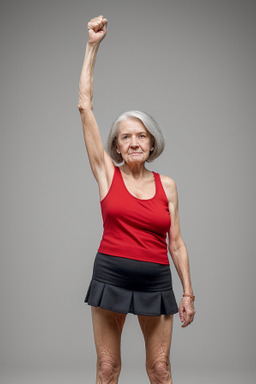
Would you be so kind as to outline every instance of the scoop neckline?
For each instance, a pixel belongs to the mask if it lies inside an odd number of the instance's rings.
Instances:
[[[133,195],[128,189],[125,184],[120,167],[117,167],[119,171],[122,181],[124,187],[127,192],[131,197],[135,199],[143,202],[144,201],[148,201],[152,200],[156,197],[157,191],[156,174],[154,171],[151,171],[153,175],[154,179],[155,187],[155,192],[153,197],[146,199],[141,199]]]

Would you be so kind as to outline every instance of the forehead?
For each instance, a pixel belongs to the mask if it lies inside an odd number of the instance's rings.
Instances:
[[[147,130],[143,123],[138,119],[136,118],[129,118],[119,122],[118,127],[118,131],[120,134],[126,132],[138,131],[141,132],[147,132]]]

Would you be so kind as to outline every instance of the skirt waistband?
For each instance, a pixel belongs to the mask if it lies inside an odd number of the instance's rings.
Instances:
[[[131,259],[103,254],[98,252],[94,261],[93,278],[101,282],[136,291],[145,291],[154,292],[172,289],[172,279],[170,266],[166,265],[149,262],[139,261]]]

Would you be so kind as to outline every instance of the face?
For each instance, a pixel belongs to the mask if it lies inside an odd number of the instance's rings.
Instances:
[[[122,155],[123,160],[128,164],[131,163],[144,163],[147,159],[150,153],[153,148],[151,142],[152,142],[151,135],[140,120],[135,118],[130,118],[119,123],[119,127],[117,141],[117,152]]]

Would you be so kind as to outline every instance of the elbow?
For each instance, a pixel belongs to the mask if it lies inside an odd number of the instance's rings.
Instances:
[[[171,255],[172,258],[179,255],[181,250],[182,250],[184,246],[186,248],[185,244],[182,238],[181,237],[175,241],[170,242],[169,247],[169,251]]]
[[[78,107],[78,109],[80,113],[84,113],[88,111],[93,109],[93,106],[92,99],[89,94],[80,90],[79,89]]]
[[[86,101],[82,100],[84,101],[79,101],[78,105],[78,109],[80,113],[80,114],[84,114],[89,111],[92,111],[93,110],[93,106],[91,101]]]

